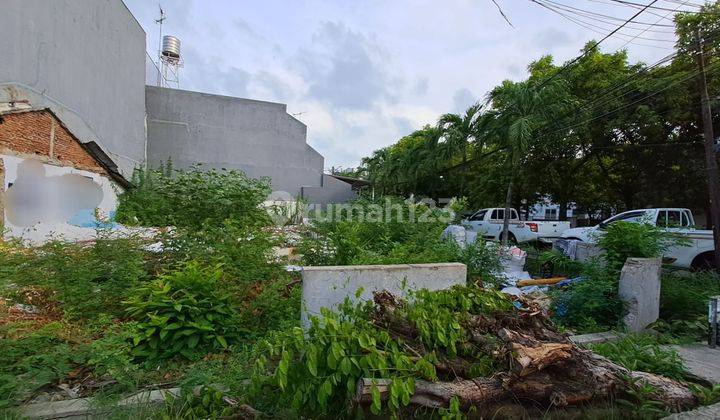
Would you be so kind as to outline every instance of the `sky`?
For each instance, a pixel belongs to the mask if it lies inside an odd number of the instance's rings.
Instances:
[[[180,88],[252,99],[286,103],[288,112],[308,126],[308,143],[325,157],[325,169],[356,167],[362,158],[427,124],[435,124],[439,116],[448,112],[460,113],[475,102],[484,100],[488,91],[506,79],[523,80],[528,63],[550,53],[559,64],[578,55],[585,42],[599,39],[623,22],[619,20],[582,27],[528,0],[496,0],[513,25],[509,26],[491,0],[366,0],[362,1],[332,0],[164,0],[160,3],[167,16],[162,28],[163,34],[181,38],[184,65],[180,73]],[[640,33],[646,26],[631,27],[602,43],[603,52],[626,48],[631,61],[655,62],[671,52],[673,35],[656,28]],[[157,56],[159,28],[155,21],[159,16],[157,0],[123,0],[147,33],[147,49],[152,58]],[[621,19],[627,19],[639,10],[607,0],[551,0],[566,7],[576,7]],[[670,24],[667,11],[655,8],[640,15],[636,21]],[[674,10],[683,1],[661,0],[655,6]]]

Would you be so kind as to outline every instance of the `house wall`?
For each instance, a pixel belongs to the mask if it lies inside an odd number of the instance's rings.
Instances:
[[[353,199],[357,198],[357,194],[353,191],[348,183],[339,180],[329,175],[322,174],[322,186],[302,186],[302,197],[306,199],[309,203],[317,204],[322,206],[333,203],[344,203]]]
[[[91,239],[94,235],[94,227],[99,224],[96,213],[106,216],[111,216],[117,205],[118,188],[109,178],[107,173],[85,150],[64,125],[46,110],[0,115],[0,219],[9,236],[23,238],[35,243],[43,241],[54,233],[68,236],[73,240]]]
[[[0,38],[0,102],[31,101],[34,108],[49,107],[61,117],[81,142],[96,141],[118,165],[122,172],[129,177],[133,167],[143,163],[145,152],[145,111],[144,107],[145,83],[145,33],[121,0],[3,0],[0,9],[0,25],[3,34]]]
[[[286,112],[286,105],[282,104],[172,89],[146,86],[146,106],[148,117],[148,165],[157,166],[171,158],[174,168],[187,168],[198,163],[208,168],[240,169],[253,178],[271,177],[273,190],[284,191],[295,197],[300,195],[304,186],[320,187],[322,182],[323,157],[306,143],[306,126]]]
[[[68,166],[60,166],[43,162],[34,158],[0,154],[0,160],[4,169],[4,177],[2,188],[3,225],[8,236],[19,238],[35,243],[40,243],[51,237],[60,236],[72,240],[81,240],[90,239],[95,236],[96,212],[104,217],[110,217],[116,209],[118,189],[109,178],[97,173]]]

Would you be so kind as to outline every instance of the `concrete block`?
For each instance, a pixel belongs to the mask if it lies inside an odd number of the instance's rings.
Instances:
[[[374,291],[386,290],[398,296],[406,296],[408,290],[417,290],[421,289],[436,290],[446,289],[456,285],[466,285],[467,267],[462,263],[434,263],[427,264],[378,265],[302,267],[302,301],[301,320],[304,328],[308,328],[310,316],[319,315],[322,307],[333,309],[348,297],[354,301],[357,290],[362,289],[359,300],[364,301],[372,299]]]
[[[92,405],[92,400],[87,398],[78,398],[69,400],[49,402],[29,404],[22,408],[22,417],[29,419],[51,419],[76,417],[84,417],[94,413]]]
[[[595,333],[588,334],[576,335],[568,337],[572,342],[578,345],[595,344],[618,340],[622,337],[615,332],[611,331]]]
[[[658,319],[659,313],[661,262],[661,258],[628,258],[622,268],[619,283],[619,296],[627,306],[627,313],[624,318],[624,324],[630,332],[639,332]]]

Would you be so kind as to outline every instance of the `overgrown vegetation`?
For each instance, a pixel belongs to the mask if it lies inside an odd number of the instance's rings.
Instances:
[[[682,361],[675,350],[661,348],[656,337],[649,335],[628,335],[615,342],[611,342],[596,344],[590,346],[595,352],[631,370],[636,370],[654,373],[675,379],[682,379],[684,375],[684,369]]]
[[[306,265],[338,265],[393,264],[446,262],[461,262],[468,265],[468,278],[493,284],[500,268],[497,245],[487,245],[482,240],[463,248],[449,238],[444,238],[440,235],[453,217],[449,211],[432,208],[422,203],[415,203],[398,199],[373,201],[365,198],[354,202],[351,208],[345,209],[330,220],[320,220],[313,224],[312,235],[301,242],[299,250]]]
[[[135,187],[120,196],[116,217],[119,222],[131,225],[153,226],[158,227],[169,226],[198,229],[208,226],[221,226],[229,219],[245,225],[266,225],[269,221],[267,213],[259,206],[271,192],[269,179],[265,178],[259,180],[247,177],[242,171],[207,169],[197,166],[187,170],[175,170],[169,161],[167,166],[154,170],[136,169],[131,180]]]

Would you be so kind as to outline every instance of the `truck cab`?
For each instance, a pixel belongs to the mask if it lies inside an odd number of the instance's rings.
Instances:
[[[666,251],[664,257],[668,258],[674,266],[699,269],[712,267],[712,254],[714,250],[714,244],[712,231],[695,229],[695,222],[692,212],[685,208],[654,208],[652,209],[641,209],[626,211],[610,218],[593,227],[569,229],[562,233],[562,238],[594,243],[597,239],[612,222],[623,221],[637,223],[649,223],[690,239],[690,245],[684,246],[674,246]]]

